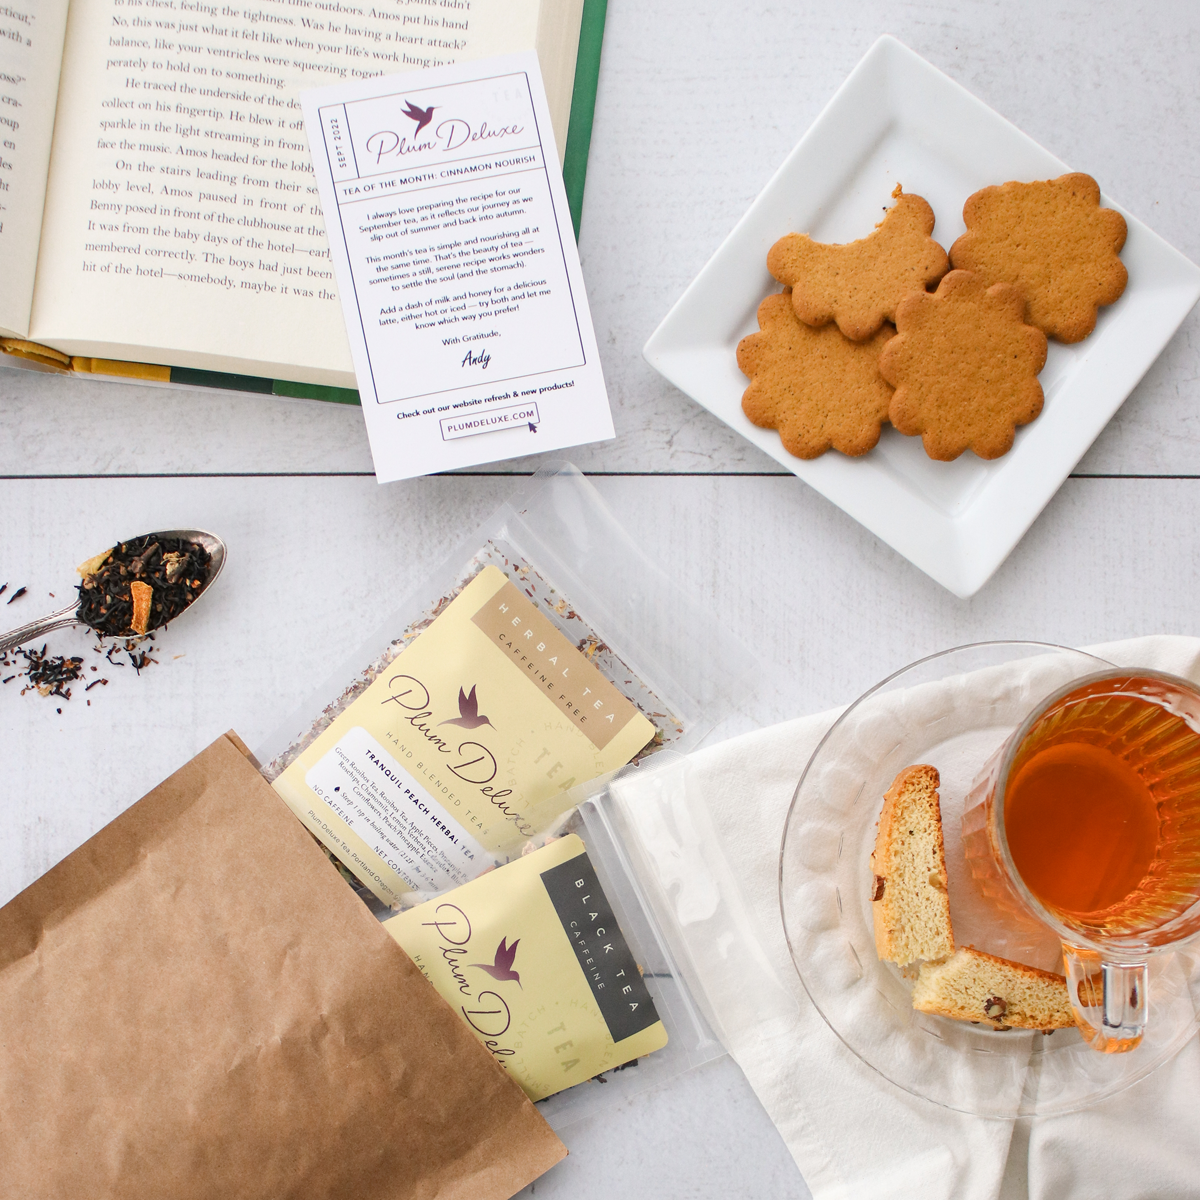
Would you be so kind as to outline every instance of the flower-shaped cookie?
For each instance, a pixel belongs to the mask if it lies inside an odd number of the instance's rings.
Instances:
[[[935,293],[917,292],[904,299],[897,311],[897,334],[881,352],[879,367],[883,377],[896,388],[889,410],[890,422],[905,435],[921,435],[926,453],[935,460],[952,461],[968,448],[984,459],[998,458],[1012,447],[1016,427],[1032,421],[1041,411],[1044,395],[1036,377],[1046,361],[1047,339],[1040,330],[1024,323],[1025,298],[1012,284],[1002,283],[987,287],[978,274],[957,270],[946,275]]]
[[[788,292],[764,298],[757,311],[760,332],[743,338],[737,348],[738,366],[752,381],[743,396],[742,407],[748,419],[760,427],[777,429],[788,453],[803,459],[814,459],[832,447],[852,457],[864,454],[876,445],[887,413],[892,390],[878,373],[880,351],[895,332],[887,325],[868,341],[852,343],[833,324],[814,329],[796,318]]]
[[[967,199],[963,215],[968,230],[953,243],[950,253],[953,268],[977,272],[987,284],[1009,282],[1021,288],[1028,302],[1027,319],[1046,333],[1067,344],[1083,340],[1095,327],[1098,307],[1114,303],[1126,286],[1127,272],[1118,255],[1126,239],[1126,222],[1118,212],[1100,207],[1100,192],[1096,181],[1086,174],[1072,173],[1053,180],[1028,183],[1011,182],[982,189]]]
[[[768,253],[767,266],[776,279],[792,288],[792,301],[797,316],[808,325],[819,326],[834,320],[843,334],[856,341],[873,337],[885,320],[894,321],[897,305],[907,294],[937,282],[948,270],[948,258],[942,247],[930,237],[934,226],[934,212],[922,197],[903,193],[898,184],[893,194],[897,201],[869,236],[846,244],[817,243],[804,234],[789,234],[777,241]]]

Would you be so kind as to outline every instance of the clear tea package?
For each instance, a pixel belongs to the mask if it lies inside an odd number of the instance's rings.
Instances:
[[[438,896],[535,847],[575,803],[569,792],[667,747],[689,751],[736,709],[752,662],[743,647],[646,558],[575,467],[542,471],[423,583],[344,669],[259,752],[265,776],[380,917]]]

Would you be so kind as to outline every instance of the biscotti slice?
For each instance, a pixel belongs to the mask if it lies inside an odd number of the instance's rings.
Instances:
[[[938,790],[939,772],[930,765],[915,765],[902,770],[886,793],[871,861],[873,873],[872,904],[876,947],[880,958],[904,966],[921,959],[929,962],[947,959],[954,951]]]
[[[1017,1028],[1047,1030],[1071,1027],[1076,1023],[1072,1014],[1066,982],[1063,976],[989,955],[969,946],[961,948],[946,962],[921,966],[913,994],[913,1007],[923,1012],[978,1023],[988,1023],[997,1029]]]

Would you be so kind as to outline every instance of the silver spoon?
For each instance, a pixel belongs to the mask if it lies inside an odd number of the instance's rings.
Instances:
[[[182,539],[202,546],[211,555],[206,580],[187,607],[192,608],[199,599],[213,584],[223,568],[227,553],[225,543],[216,535],[203,530],[183,529],[181,530],[157,531],[146,536],[151,539],[166,538]],[[87,625],[77,617],[79,603],[78,598],[73,604],[61,610],[0,635],[0,655],[27,642],[32,641],[53,630],[74,624]]]

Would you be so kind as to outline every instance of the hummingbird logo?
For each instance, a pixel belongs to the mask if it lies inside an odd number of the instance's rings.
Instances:
[[[422,129],[431,122],[433,112],[436,106],[431,106],[426,109],[421,108],[406,100],[406,107],[403,114],[417,122],[416,129],[413,136],[419,135]]]
[[[495,980],[499,982],[515,981],[521,987],[520,976],[516,971],[512,970],[512,966],[520,939],[508,946],[506,937],[501,940],[496,950],[493,964],[468,964],[485,971]]]
[[[468,730],[475,729],[483,725],[492,725],[488,717],[479,715],[476,688],[474,684],[468,696],[460,686],[458,701],[460,717],[449,719],[438,724],[443,725],[452,725],[461,727]]]

